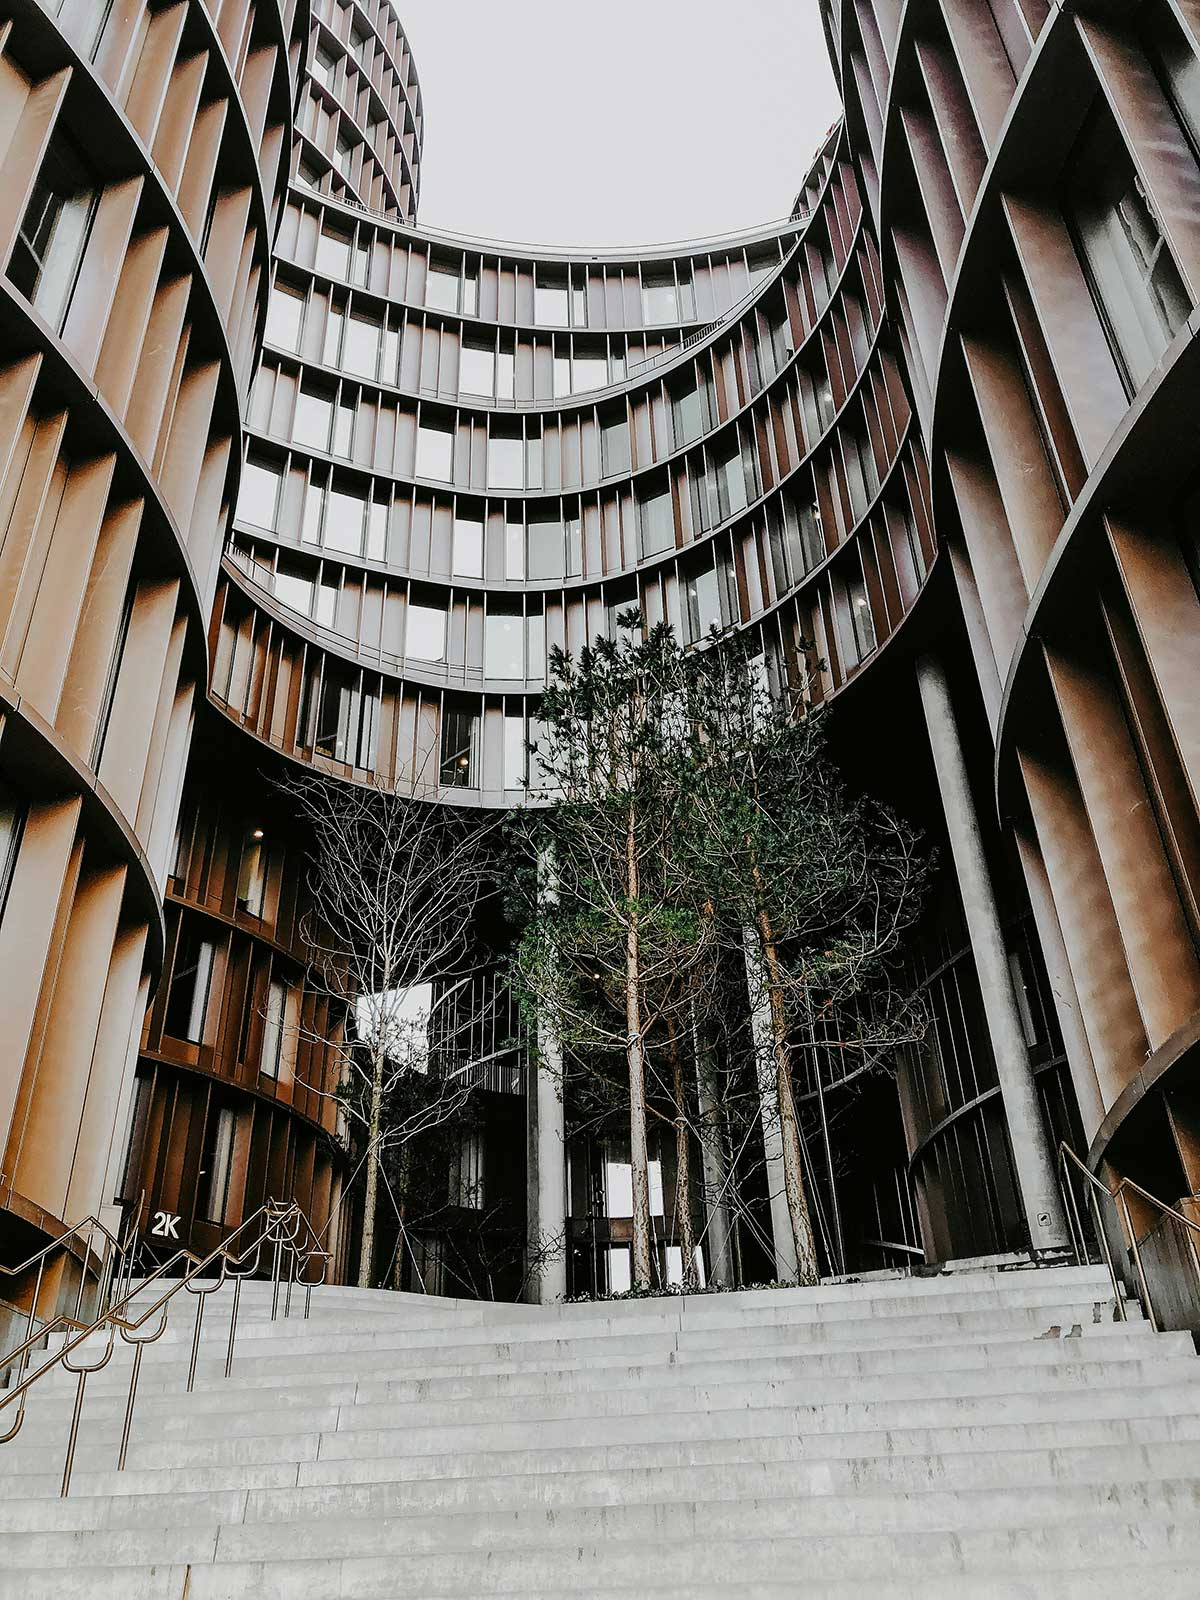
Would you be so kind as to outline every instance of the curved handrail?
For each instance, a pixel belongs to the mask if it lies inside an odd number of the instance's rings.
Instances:
[[[1060,1183],[1076,1261],[1082,1264],[1090,1257],[1074,1189],[1066,1176],[1071,1167],[1087,1181],[1096,1237],[1109,1272],[1121,1321],[1126,1319],[1123,1289],[1113,1259],[1111,1246],[1099,1209],[1099,1197],[1103,1196],[1114,1204],[1120,1218],[1128,1249],[1133,1259],[1140,1301],[1151,1327],[1160,1332],[1160,1320],[1155,1309],[1141,1253],[1141,1244],[1130,1212],[1128,1196],[1132,1193],[1149,1203],[1163,1217],[1183,1225],[1193,1270],[1200,1288],[1200,1224],[1153,1194],[1131,1177],[1122,1176],[1112,1188],[1098,1177],[1065,1142],[1060,1142],[1058,1153]]]
[[[62,1312],[36,1329],[31,1326],[24,1341],[6,1356],[6,1364],[17,1363],[16,1382],[0,1396],[0,1411],[19,1401],[15,1422],[0,1438],[0,1444],[15,1438],[24,1422],[28,1392],[46,1374],[59,1367],[78,1376],[60,1495],[68,1493],[88,1375],[107,1366],[114,1352],[116,1336],[135,1347],[117,1469],[125,1466],[142,1356],[146,1346],[159,1340],[167,1330],[171,1305],[181,1293],[192,1295],[196,1305],[187,1381],[188,1393],[193,1389],[206,1301],[230,1279],[235,1283],[224,1374],[228,1378],[232,1364],[241,1286],[244,1279],[260,1269],[264,1244],[272,1246],[272,1322],[277,1318],[281,1282],[288,1284],[283,1316],[290,1316],[292,1285],[299,1279],[307,1287],[304,1316],[308,1318],[313,1284],[305,1281],[310,1262],[321,1259],[320,1283],[325,1281],[331,1257],[299,1204],[267,1200],[204,1257],[183,1246],[136,1285],[129,1281],[90,1323]],[[32,1348],[57,1330],[66,1333],[62,1345],[32,1372],[27,1371]],[[135,1315],[133,1301],[162,1283],[180,1265],[185,1269]],[[87,1360],[81,1348],[97,1334],[108,1333],[101,1359]],[[129,1258],[133,1227],[124,1245],[113,1241],[122,1258]],[[156,1314],[160,1320],[152,1332],[142,1331]],[[105,1296],[114,1280],[106,1268]],[[200,1282],[215,1268],[214,1280]]]

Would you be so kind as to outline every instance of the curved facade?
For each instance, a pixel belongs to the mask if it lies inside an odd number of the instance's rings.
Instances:
[[[422,230],[416,225],[424,110],[408,41],[383,0],[97,13],[68,0],[57,17],[21,8],[0,38],[4,363],[0,484],[0,1009],[17,1044],[0,1078],[8,1255],[96,1207],[138,1202],[179,1215],[181,1236],[203,1249],[271,1193],[295,1195],[348,1259],[353,1205],[335,1111],[330,1020],[303,998],[303,839],[274,782],[295,764],[450,806],[519,805],[549,649],[596,639],[628,605],[698,641],[714,623],[750,634],[774,683],[809,681],[847,769],[929,829],[944,864],[916,955],[935,1025],[892,1084],[799,1061],[797,1085],[837,1268],[1063,1243],[1048,1151],[1063,1136],[1172,1199],[1198,1188],[1200,1123],[1191,1052],[1200,1033],[1200,840],[1192,695],[1198,597],[1186,430],[1197,323],[1200,28],[1182,0],[1063,7],[1038,0],[825,0],[848,115],[819,150],[789,220],[733,237],[630,252],[555,252]],[[568,1187],[598,1278],[618,1221],[592,1198],[605,1153],[579,1150]],[[511,1133],[519,1072],[491,1083],[508,1187],[522,1163]]]
[[[1015,899],[1027,901],[1054,1003],[1054,1024],[1093,1165],[1132,1175],[1170,1202],[1200,1189],[1200,1107],[1195,1088],[1195,1042],[1200,1031],[1196,668],[1200,643],[1191,440],[1197,364],[1200,19],[1190,5],[1151,0],[1119,7],[1024,0],[920,6],[849,0],[826,8],[832,48],[840,67],[851,140],[859,155],[931,465],[933,512],[977,689],[960,694],[960,715],[980,723],[974,779],[979,810],[1003,819],[995,847]]]
[[[242,415],[258,352],[275,221],[286,166],[303,20],[294,10],[251,5],[98,8],[68,0],[55,16],[34,5],[6,11],[0,38],[2,407],[0,429],[0,1008],[5,1038],[0,1093],[5,1258],[13,1260],[85,1213],[109,1208],[117,1188],[140,1017],[164,963],[163,895],[196,702],[207,685],[206,632],[230,510],[238,492]]]

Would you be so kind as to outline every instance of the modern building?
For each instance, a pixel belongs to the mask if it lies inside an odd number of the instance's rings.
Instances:
[[[787,219],[734,237],[576,254],[433,232],[417,226],[423,103],[404,32],[384,0],[317,0],[312,12],[186,0],[166,11],[10,4],[0,43],[0,249],[7,405],[0,411],[0,1013],[9,1045],[0,1068],[0,1253],[10,1262],[84,1213],[139,1203],[180,1217],[180,1236],[204,1248],[271,1194],[294,1195],[330,1235],[344,1276],[354,1233],[322,1014],[302,986],[303,834],[274,780],[299,766],[468,809],[517,806],[549,647],[580,648],[630,605],[699,641],[714,623],[750,634],[774,684],[808,678],[846,770],[925,828],[941,849],[937,891],[913,952],[935,1017],[929,1038],[884,1078],[801,1063],[797,1086],[836,1271],[1064,1243],[1052,1152],[1059,1138],[1174,1202],[1200,1188],[1200,1100],[1193,1082],[1200,992],[1194,671],[1200,637],[1187,430],[1199,270],[1200,18],[1184,0],[1055,5],[1039,0],[825,0],[827,31],[847,110],[814,159]],[[620,1284],[627,1232],[620,1147],[595,1140],[531,1167],[534,1215],[568,1222],[570,1288]],[[506,1069],[488,1080],[488,1131],[463,1197],[524,1189],[526,1075]],[[434,1247],[419,1272],[450,1289]]]

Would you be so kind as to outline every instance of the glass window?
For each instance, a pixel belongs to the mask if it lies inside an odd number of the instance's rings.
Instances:
[[[848,666],[855,666],[874,650],[877,642],[873,617],[866,589],[861,577],[846,582],[843,615],[842,640]]]
[[[304,292],[276,282],[271,291],[266,322],[266,341],[293,352],[299,351],[305,301]]]
[[[372,500],[368,505],[368,516],[366,554],[368,559],[375,561],[382,561],[386,559],[387,548],[388,506],[385,502]]]
[[[508,790],[520,789],[525,784],[526,770],[526,743],[524,719],[521,714],[506,713],[504,717],[503,736],[503,787]]]
[[[564,576],[564,531],[562,522],[553,513],[531,510],[528,527],[527,574],[530,579],[552,579]]]
[[[496,398],[504,400],[513,400],[515,391],[515,351],[501,348],[497,360]]]
[[[335,413],[332,453],[347,459],[351,457],[355,412],[354,407],[344,392]]]
[[[80,150],[60,126],[51,137],[13,248],[8,269],[10,281],[58,332],[64,324],[93,218],[99,187]]]
[[[606,1246],[606,1256],[608,1292],[614,1295],[627,1293],[632,1285],[630,1248],[624,1245],[616,1246]]]
[[[569,395],[572,387],[570,358],[566,355],[555,355],[553,359],[553,397],[560,398]]]
[[[496,354],[493,346],[482,342],[464,340],[460,357],[459,387],[461,392],[492,397],[495,387]]]
[[[236,519],[264,529],[275,529],[282,474],[278,468],[260,461],[249,460],[244,464],[240,482],[236,513]]]
[[[343,282],[348,281],[350,268],[351,236],[334,230],[327,229],[319,235],[316,256],[316,272]]]
[[[360,495],[331,487],[328,493],[324,532],[324,543],[329,548],[351,554],[361,554],[366,506],[365,499]]]
[[[1158,219],[1122,137],[1106,108],[1098,106],[1081,135],[1068,175],[1065,206],[1072,221],[1085,268],[1130,394],[1140,387],[1191,310],[1190,299]]]
[[[644,494],[638,501],[642,554],[646,556],[664,552],[675,547],[675,525],[671,491],[668,485],[654,493]]]
[[[464,315],[475,317],[478,313],[478,278],[476,270],[470,264],[464,264],[464,273],[462,285],[462,295],[461,310]]]
[[[324,580],[317,586],[314,619],[323,626],[332,628],[335,618],[338,592],[338,586],[336,582]]]
[[[425,305],[430,308],[454,313],[460,310],[460,274],[458,268],[436,263],[431,260],[426,280]]]
[[[216,947],[211,940],[201,937],[196,929],[189,925],[180,929],[164,1020],[164,1031],[172,1037],[193,1042],[202,1042]]]
[[[205,1166],[199,1175],[205,1182],[202,1212],[205,1219],[221,1225],[226,1221],[232,1164],[235,1130],[235,1116],[232,1106],[221,1106],[211,1124],[205,1155]]]
[[[546,653],[545,648],[545,620],[542,612],[532,612],[526,618],[526,680],[544,682]]]
[[[441,760],[441,784],[452,787],[473,787],[477,786],[476,769],[476,756],[478,737],[478,716],[475,712],[443,703],[442,715]]]
[[[525,528],[523,520],[509,520],[506,524],[505,553],[505,578],[512,580],[519,580],[525,578]]]
[[[456,516],[453,525],[451,568],[454,575],[478,578],[482,577],[483,524],[481,519]]]
[[[406,628],[406,653],[409,657],[426,662],[442,662],[445,658],[447,612],[441,607],[410,602],[407,609]]]
[[[333,412],[333,396],[302,387],[297,394],[291,437],[299,444],[322,451],[329,451]]]
[[[344,174],[349,174],[356,142],[354,138],[349,123],[339,122],[335,143],[335,163]]]
[[[705,420],[699,388],[694,377],[672,391],[671,398],[674,439],[677,447],[685,446],[701,437],[705,429]]]
[[[524,457],[524,443],[520,436],[493,435],[488,440],[487,473],[488,488],[519,489],[525,486]]]
[[[368,317],[352,313],[346,321],[341,364],[346,371],[359,375],[374,378],[378,374],[379,356],[382,329],[380,323]]]
[[[648,324],[658,324],[678,321],[680,316],[679,303],[673,272],[645,272],[642,281],[642,319]]]
[[[484,671],[487,678],[505,680],[524,680],[524,618],[518,613],[511,614],[489,610],[485,619],[485,650]]]
[[[346,679],[333,663],[327,663],[315,702],[312,718],[310,742],[315,752],[355,767],[369,769],[374,763],[378,716],[378,696],[375,690]]]
[[[302,540],[307,543],[320,544],[325,495],[323,485],[311,483],[306,487],[302,525]]]
[[[286,985],[280,979],[273,979],[269,982],[265,1012],[260,1063],[260,1071],[269,1078],[278,1079],[281,1060],[287,997]]]
[[[581,393],[604,387],[608,381],[608,365],[605,355],[580,355],[574,355],[572,385],[574,392]]]
[[[463,1209],[480,1210],[484,1204],[484,1142],[480,1132],[473,1131],[463,1135],[451,1163],[449,1193],[450,1203]]]
[[[714,463],[713,470],[715,475],[717,492],[717,507],[719,519],[724,520],[746,507],[749,502],[747,479],[743,454],[735,440],[732,449]]]
[[[622,414],[601,420],[601,471],[605,477],[630,471],[631,463],[628,418]]]
[[[313,595],[313,580],[304,570],[281,561],[274,575],[273,592],[280,602],[291,609],[306,615],[311,612]]]
[[[423,422],[418,426],[415,473],[420,477],[449,481],[452,477],[454,433],[451,426]]]
[[[328,312],[325,328],[322,360],[326,366],[338,366],[341,356],[341,346],[345,317],[344,309],[336,305],[331,305]]]
[[[710,566],[691,575],[686,581],[686,595],[690,640],[695,641],[705,638],[714,626],[720,627],[722,622],[717,574],[715,566]]]
[[[565,326],[569,324],[570,318],[568,289],[565,281],[542,280],[540,276],[535,283],[534,298],[535,323],[544,326]]]
[[[243,838],[237,892],[237,902],[240,909],[256,917],[262,917],[266,887],[266,853],[263,828],[255,827]]]
[[[313,77],[321,84],[327,88],[331,84],[336,64],[336,58],[324,43],[319,43],[313,53],[309,69]]]
[[[631,1217],[633,1212],[632,1168],[629,1160],[610,1159],[605,1160],[604,1179],[606,1214],[610,1218],[622,1218]]]

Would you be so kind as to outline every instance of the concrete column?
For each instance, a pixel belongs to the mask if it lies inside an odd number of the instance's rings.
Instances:
[[[527,1150],[528,1248],[530,1259],[539,1263],[529,1276],[526,1297],[534,1303],[551,1304],[564,1300],[567,1289],[566,1187],[565,1124],[563,1097],[563,1051],[556,1032],[546,1017],[539,1017],[535,1070],[527,1098],[529,1117]],[[537,868],[545,900],[552,904],[557,894],[553,860],[547,851],[540,856]]]
[[[532,1201],[529,1234],[530,1255],[543,1257],[530,1279],[530,1298],[543,1305],[563,1301],[567,1291],[566,1252],[566,1177],[564,1111],[562,1096],[562,1050],[554,1031],[539,1023],[535,1080],[530,1099],[532,1128],[530,1185]]]
[[[701,1136],[701,1155],[710,1283],[728,1288],[735,1283],[731,1222],[726,1198],[728,1171],[720,1111],[713,1092],[714,1065],[711,1048],[700,1025],[693,1024],[693,1050],[696,1066],[698,1107]]]
[[[743,940],[748,999],[758,1087],[776,1279],[782,1282],[796,1282],[799,1274],[798,1258],[786,1193],[783,1157],[783,1146],[767,980],[753,929],[746,928]]]
[[[940,664],[926,655],[917,664],[917,677],[951,849],[995,1058],[1019,1186],[1034,1252],[1067,1247],[1069,1239],[1063,1216],[1054,1159],[1049,1147],[1014,992],[1007,954],[946,679]]]

